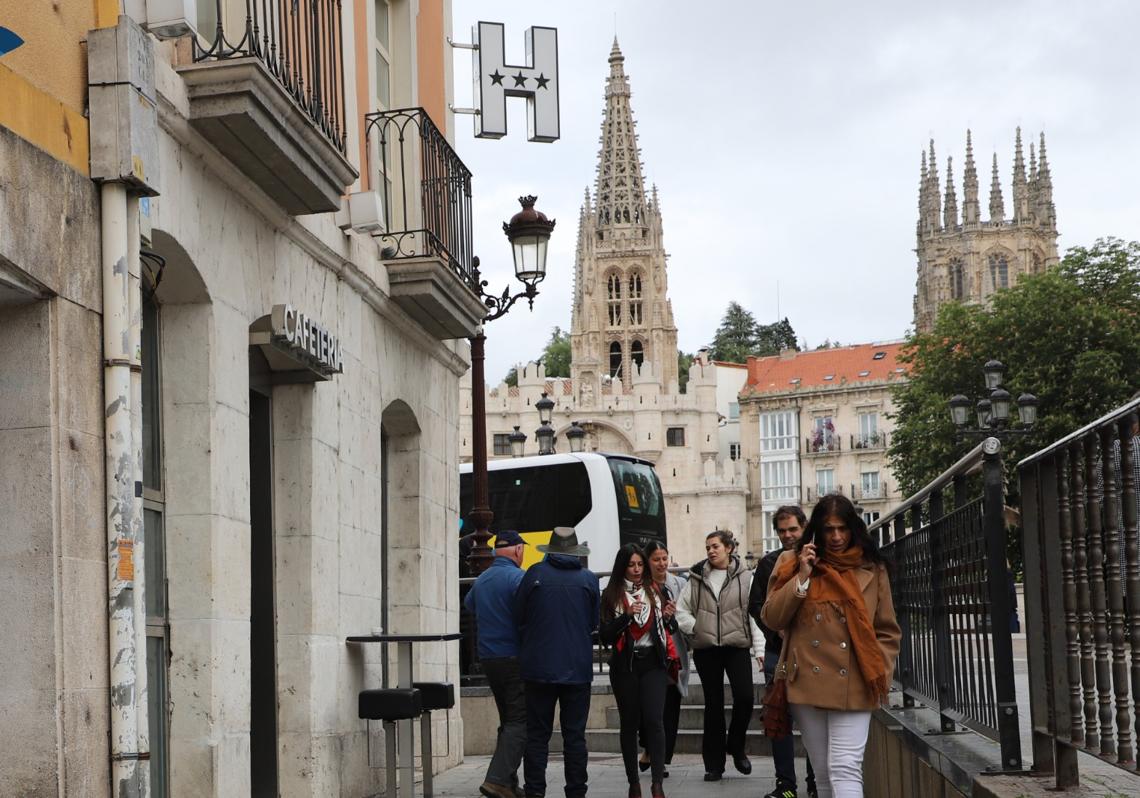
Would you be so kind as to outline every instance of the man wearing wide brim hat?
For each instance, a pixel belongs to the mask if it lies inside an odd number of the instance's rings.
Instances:
[[[520,634],[519,665],[527,696],[527,736],[524,760],[524,794],[537,798],[546,794],[546,768],[556,706],[560,708],[565,774],[566,798],[585,796],[587,789],[587,754],[585,734],[593,675],[593,634],[599,623],[600,593],[597,577],[583,566],[582,559],[589,555],[588,545],[579,542],[573,527],[555,527],[549,543],[537,546],[547,557],[526,571],[515,597],[514,615]]]

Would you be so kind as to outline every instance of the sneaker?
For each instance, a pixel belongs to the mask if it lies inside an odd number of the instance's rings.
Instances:
[[[772,791],[764,795],[763,798],[798,798],[796,789],[785,782],[778,782]]]

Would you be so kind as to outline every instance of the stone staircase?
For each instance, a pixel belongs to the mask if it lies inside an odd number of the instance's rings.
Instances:
[[[695,676],[682,703],[675,753],[682,754],[701,754],[701,747],[704,710],[704,692]],[[619,731],[620,727],[618,710],[612,702],[612,696],[607,696],[611,704],[605,707],[604,725],[589,727],[586,732],[588,749],[592,752],[620,753]],[[769,756],[771,752],[770,740],[764,736],[760,714],[760,702],[764,689],[762,685],[754,685],[754,707],[747,736],[747,753],[751,756]],[[731,691],[726,683],[725,688],[726,701],[730,704],[725,707],[726,725],[731,711]],[[798,730],[793,730],[797,756],[804,756]]]

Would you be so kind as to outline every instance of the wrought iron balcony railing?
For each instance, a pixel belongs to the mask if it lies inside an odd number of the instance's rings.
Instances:
[[[841,445],[841,440],[840,436],[834,433],[821,436],[814,436],[805,438],[806,447],[805,451],[809,454],[821,454],[832,453],[840,451]]]
[[[200,31],[205,42],[194,41],[193,60],[197,62],[220,61],[251,57],[259,59],[271,74],[342,154],[345,150],[343,58],[343,40],[341,22],[341,0],[201,0],[212,7],[214,27]]]
[[[411,108],[368,114],[366,129],[370,157],[380,161],[373,173],[383,198],[385,229],[378,236],[385,261],[432,256],[442,258],[467,285],[474,287],[473,265],[471,173],[423,108]]]
[[[878,431],[869,433],[862,433],[850,436],[850,445],[851,449],[882,449],[887,447],[888,443],[888,434],[884,431]]]

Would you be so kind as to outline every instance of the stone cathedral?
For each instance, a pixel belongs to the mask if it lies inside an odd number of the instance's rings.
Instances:
[[[917,282],[914,303],[914,327],[919,333],[931,330],[940,306],[949,301],[984,303],[997,290],[1014,285],[1021,275],[1038,273],[1058,264],[1056,214],[1044,134],[1040,135],[1038,148],[1030,142],[1027,172],[1020,127],[1015,136],[1012,182],[1012,206],[1007,217],[996,152],[993,156],[987,220],[982,221],[979,199],[979,185],[970,130],[967,134],[961,213],[958,204],[951,157],[946,160],[946,193],[941,190],[933,140],[922,157],[917,230]]]
[[[679,563],[688,565],[704,557],[704,535],[715,528],[732,530],[746,552],[747,482],[743,461],[739,459],[739,422],[732,419],[747,372],[743,367],[710,362],[702,352],[689,371],[686,393],[679,392],[677,334],[668,293],[662,219],[656,189],[646,192],[623,57],[616,40],[610,53],[600,147],[593,196],[587,187],[580,217],[571,311],[571,378],[547,377],[541,363],[519,364],[517,388],[502,384],[486,391],[487,449],[489,458],[509,456],[507,437],[516,427],[530,435],[526,455],[538,453],[532,433],[539,423],[534,405],[545,392],[555,403],[556,451],[567,452],[564,433],[574,421],[586,430],[586,450],[637,455],[654,463],[665,497],[670,554]],[[470,376],[461,383],[461,430],[470,430]],[[470,443],[461,435],[461,458],[470,459]]]

